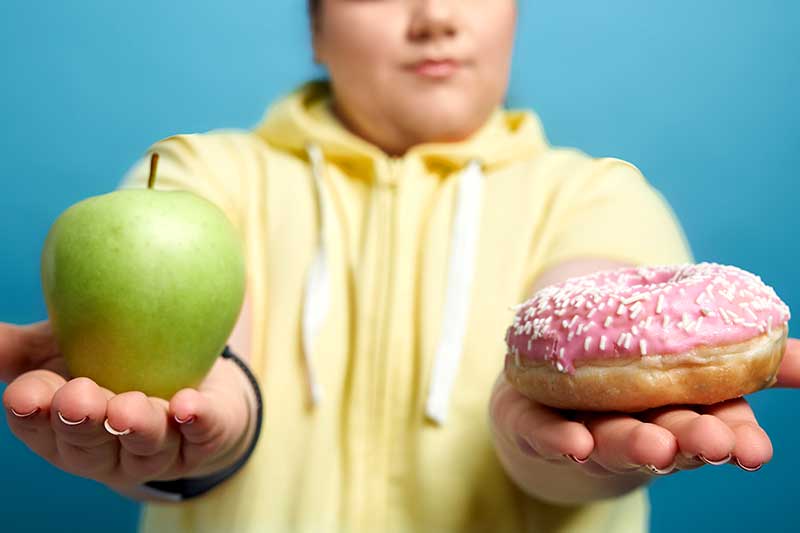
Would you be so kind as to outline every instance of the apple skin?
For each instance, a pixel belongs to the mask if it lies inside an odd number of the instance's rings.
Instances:
[[[45,240],[41,258],[41,279],[46,305],[55,336],[72,377],[85,376],[116,393],[134,390],[169,400],[181,388],[198,386],[222,351],[242,309],[246,279],[242,239],[224,213],[213,203],[191,192],[148,189],[122,190],[84,199],[64,211],[53,224]]]

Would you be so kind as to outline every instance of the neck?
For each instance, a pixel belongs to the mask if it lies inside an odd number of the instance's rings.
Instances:
[[[334,98],[331,103],[331,109],[334,115],[343,125],[346,129],[358,137],[376,146],[389,156],[398,157],[403,155],[412,147],[421,142],[405,138],[397,132],[383,132],[371,131],[367,128],[360,127],[358,121],[351,117]]]

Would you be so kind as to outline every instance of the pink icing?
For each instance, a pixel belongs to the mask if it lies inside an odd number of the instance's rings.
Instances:
[[[736,267],[709,263],[617,269],[574,278],[542,289],[529,300],[515,307],[516,315],[506,334],[509,353],[517,357],[551,362],[558,371],[573,374],[575,360],[653,355],[681,354],[699,346],[735,344],[772,331],[788,322],[791,313],[772,288],[763,283],[760,277]]]

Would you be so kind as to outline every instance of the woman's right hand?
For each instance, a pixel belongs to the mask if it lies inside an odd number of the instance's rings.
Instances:
[[[0,323],[0,380],[9,384],[2,396],[8,424],[12,432],[34,452],[64,471],[101,482],[116,490],[129,493],[146,481],[207,475],[233,463],[247,447],[252,430],[252,391],[243,373],[231,360],[219,358],[198,389],[185,388],[175,394],[169,401],[134,391],[118,394],[99,386],[89,378],[69,376],[49,323],[44,321],[22,326]]]

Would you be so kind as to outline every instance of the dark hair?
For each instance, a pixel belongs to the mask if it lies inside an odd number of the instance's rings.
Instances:
[[[309,15],[313,21],[316,17],[320,9],[320,0],[308,0],[308,9]]]

